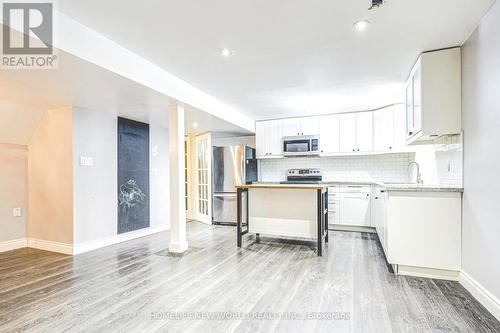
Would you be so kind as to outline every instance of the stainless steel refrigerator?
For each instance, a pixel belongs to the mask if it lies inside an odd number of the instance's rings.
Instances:
[[[214,224],[236,225],[237,212],[236,193],[235,185],[240,185],[249,184],[257,180],[258,176],[256,154],[255,149],[241,145],[236,146],[218,147],[213,147],[213,164],[212,168],[213,172],[213,182],[212,187],[213,195],[212,199],[213,209],[212,219]]]

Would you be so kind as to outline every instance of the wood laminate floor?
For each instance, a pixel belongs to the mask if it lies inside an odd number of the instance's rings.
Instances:
[[[236,231],[234,227],[212,227],[191,221],[188,225],[189,252],[179,257],[167,254],[168,233],[161,233],[72,257],[38,250],[26,249],[0,253],[0,332],[274,332],[500,332],[500,325],[463,287],[454,282],[396,276],[389,273],[376,235],[345,232],[331,232],[325,256],[317,257],[312,249],[313,243],[299,242],[288,243],[263,237],[260,243],[255,243],[252,236],[246,235],[243,249],[236,248]]]

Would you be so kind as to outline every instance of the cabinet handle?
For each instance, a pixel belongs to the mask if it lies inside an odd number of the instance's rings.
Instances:
[[[358,153],[360,150],[361,149],[357,149]]]
[[[380,198],[378,197],[373,197],[377,200]]]

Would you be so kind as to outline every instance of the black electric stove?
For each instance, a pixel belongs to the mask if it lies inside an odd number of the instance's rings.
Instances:
[[[322,175],[321,170],[317,169],[289,169],[287,172],[287,180],[279,183],[284,184],[320,184],[322,181]]]

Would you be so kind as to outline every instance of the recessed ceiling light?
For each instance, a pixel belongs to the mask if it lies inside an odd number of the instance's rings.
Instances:
[[[192,128],[198,128],[198,124],[199,123],[193,122],[192,126],[194,127]]]
[[[232,56],[233,54],[234,56],[234,51],[227,48],[224,48],[220,50],[220,52],[222,56],[227,58]]]
[[[362,20],[353,24],[355,30],[359,32],[366,30],[370,22],[367,20]]]

